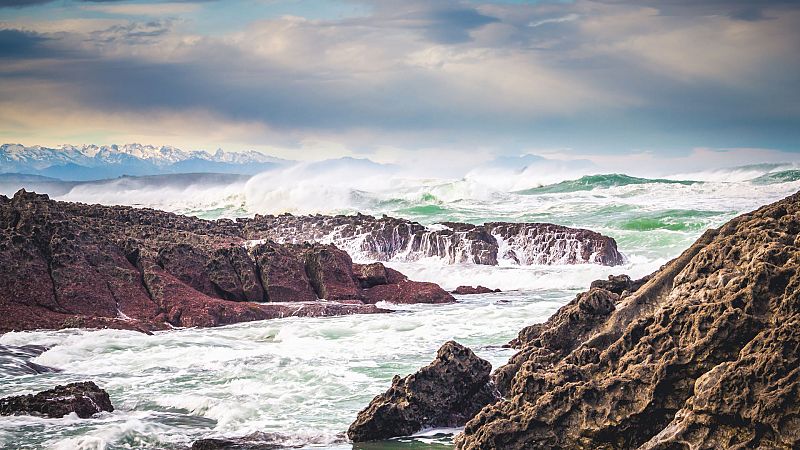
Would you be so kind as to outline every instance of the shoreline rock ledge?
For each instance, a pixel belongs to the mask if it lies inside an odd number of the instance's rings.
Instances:
[[[800,193],[731,220],[720,228],[707,231],[690,248],[645,279],[634,281],[622,276],[593,283],[592,288],[563,307],[546,322],[526,327],[511,344],[520,351],[491,375],[502,397],[472,416],[455,440],[457,449],[530,449],[679,450],[724,448],[739,449],[800,449]],[[381,407],[387,410],[403,406],[401,395]],[[429,391],[451,391],[459,384],[428,386]]]
[[[391,312],[374,305],[381,300],[396,303],[448,303],[456,300],[436,284],[413,281],[380,263],[365,265],[354,264],[349,254],[331,244],[281,244],[268,240],[251,228],[253,221],[207,220],[148,209],[51,201],[48,196],[19,190],[12,198],[0,197],[0,333],[33,329],[88,328],[119,328],[147,332],[175,327],[206,327],[292,316],[321,316]]]

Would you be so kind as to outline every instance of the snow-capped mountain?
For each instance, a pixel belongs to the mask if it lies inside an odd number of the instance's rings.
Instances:
[[[150,175],[193,172],[254,174],[286,164],[290,161],[272,157],[256,151],[236,152],[224,152],[221,148],[213,153],[202,151],[187,151],[171,146],[157,146],[134,144],[102,146],[90,145],[77,146],[65,145],[58,148],[51,148],[39,146],[25,146],[18,144],[2,144],[0,148],[0,173],[19,173],[40,175],[68,180],[91,180],[117,177],[124,175]]]

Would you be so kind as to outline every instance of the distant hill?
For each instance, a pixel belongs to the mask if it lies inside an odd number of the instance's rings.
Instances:
[[[0,174],[0,194],[10,196],[22,188],[32,192],[43,193],[58,197],[67,194],[75,188],[101,190],[106,189],[132,191],[149,188],[163,188],[184,189],[199,185],[206,186],[224,186],[239,182],[245,183],[252,175],[246,175],[223,173],[183,173],[142,176],[123,176],[109,179],[80,181],[64,181],[54,178],[36,175],[22,174]]]
[[[269,156],[256,151],[238,152],[225,152],[220,149],[213,153],[202,151],[186,151],[175,147],[167,146],[158,147],[148,145],[134,144],[103,146],[88,145],[80,146],[71,146],[67,145],[57,148],[34,146],[27,147],[19,144],[2,144],[0,148],[0,173],[30,174],[72,181],[87,181],[114,178],[122,176],[142,176],[178,173],[221,173],[251,175],[291,163],[291,161]]]

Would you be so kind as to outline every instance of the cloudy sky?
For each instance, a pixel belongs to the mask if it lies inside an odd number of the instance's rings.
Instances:
[[[257,150],[302,160],[355,154],[386,162],[426,158],[479,161],[499,155],[539,154],[554,158],[656,164],[662,159],[704,158],[727,164],[800,159],[800,11],[797,1],[695,0],[499,1],[335,0],[145,1],[0,0],[0,141],[31,145],[144,143],[196,149]]]

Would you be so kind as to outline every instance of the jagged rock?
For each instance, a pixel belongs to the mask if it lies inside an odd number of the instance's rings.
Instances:
[[[415,282],[405,280],[393,284],[377,285],[371,288],[363,290],[363,299],[365,303],[376,303],[380,301],[385,301],[398,304],[417,303],[435,304],[456,302],[452,295],[434,283],[422,282]]]
[[[357,242],[361,255],[371,260],[384,261],[395,259],[414,260],[433,257],[450,264],[465,263],[497,265],[499,259],[524,265],[537,264],[572,264],[593,263],[617,266],[625,261],[612,238],[587,230],[542,223],[513,223],[495,222],[482,225],[448,222],[429,228],[415,222],[386,216],[379,218],[360,214],[353,216],[296,216],[284,214],[276,216],[257,216],[252,219],[242,219],[245,234],[250,240],[267,238],[284,243],[313,242],[331,242],[343,248]],[[499,239],[504,243],[505,253],[499,254]]]
[[[317,446],[331,444],[328,439],[305,438],[302,443],[298,443],[298,438],[280,433],[255,432],[246,436],[235,438],[211,438],[201,439],[193,443],[191,449],[194,450],[272,450],[292,448],[305,448],[309,446]]]
[[[800,193],[734,219],[717,230],[710,230],[680,256],[663,267],[632,294],[620,297],[602,287],[626,291],[628,280],[614,279],[599,284],[560,310],[547,323],[524,329],[517,341],[522,350],[494,374],[505,398],[482,409],[465,427],[455,444],[459,449],[518,449],[541,448],[673,450],[722,448],[791,449],[800,447],[800,235]]]
[[[35,394],[8,397],[0,399],[0,415],[34,415],[52,418],[59,418],[74,412],[81,418],[88,418],[97,413],[103,411],[111,412],[114,410],[107,392],[100,388],[93,382],[89,381],[60,386]]]
[[[379,285],[399,283],[407,279],[403,274],[393,269],[385,267],[382,263],[377,262],[370,264],[353,264],[353,278],[359,287],[366,289]]]
[[[622,295],[626,293],[632,293],[636,291],[650,279],[650,275],[637,280],[631,280],[629,276],[624,274],[622,275],[609,275],[607,280],[596,280],[591,283],[590,288],[602,288],[618,295]]]
[[[348,437],[355,442],[387,439],[392,437],[410,435],[426,427],[446,427],[461,426],[482,407],[496,400],[495,391],[490,382],[491,363],[477,357],[470,349],[450,340],[440,348],[434,361],[414,374],[402,378],[395,376],[389,391],[375,397],[367,408],[360,412],[356,420],[348,429]]]
[[[468,286],[460,286],[451,292],[454,294],[461,295],[470,295],[492,293],[497,293],[502,291],[499,289],[491,289],[480,285],[476,287]]]
[[[441,303],[455,300],[437,285],[411,281],[397,271],[374,265],[372,274],[360,280],[348,253],[328,244],[279,244],[264,238],[255,239],[249,223],[226,220],[210,221],[153,210],[61,202],[21,190],[11,199],[0,195],[0,294],[0,332],[45,328],[121,328],[147,332],[172,327],[212,326],[283,317],[389,312],[373,305],[379,301]]]

